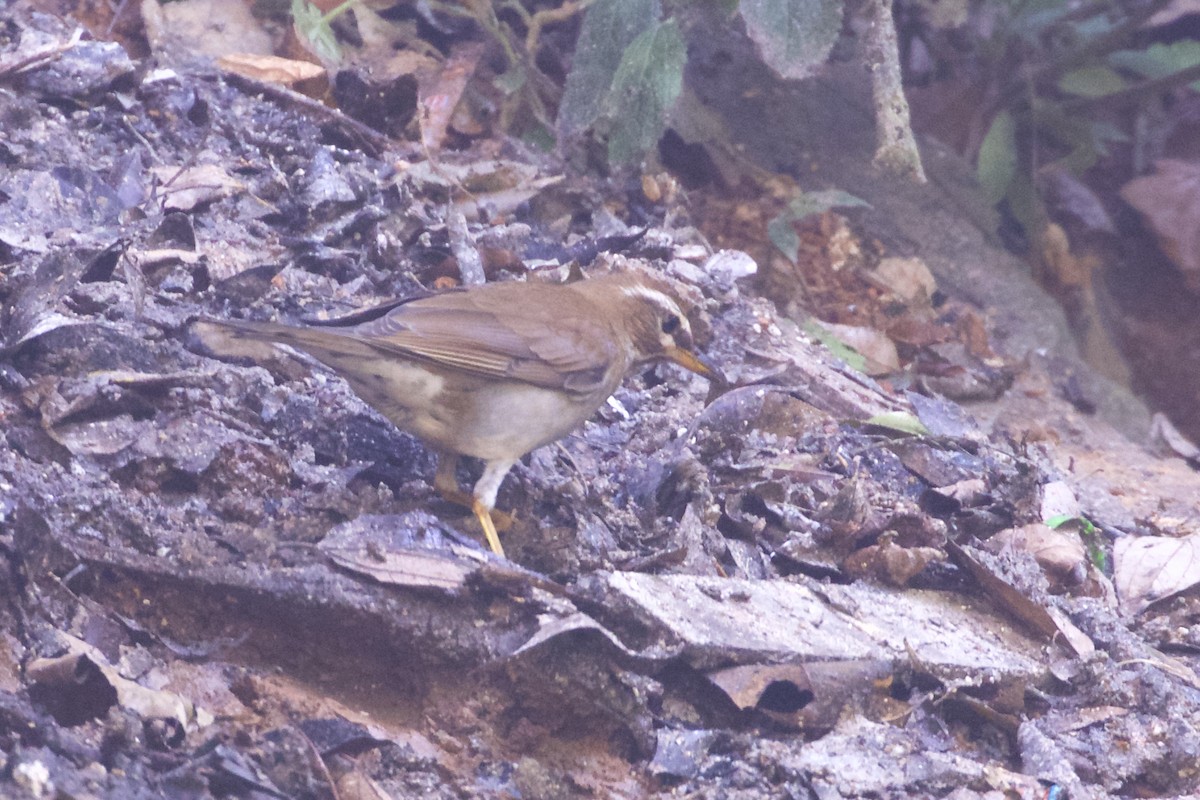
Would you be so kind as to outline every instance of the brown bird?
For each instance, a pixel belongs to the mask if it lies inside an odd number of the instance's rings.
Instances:
[[[681,304],[666,283],[647,274],[630,271],[564,284],[525,282],[494,283],[398,301],[383,316],[347,327],[295,327],[276,323],[208,320],[196,324],[199,337],[215,352],[235,350],[230,338],[284,344],[310,354],[342,376],[359,396],[394,423],[432,446],[441,455],[433,484],[444,497],[472,508],[494,553],[504,554],[491,516],[499,486],[513,464],[527,452],[565,436],[594,413],[632,370],[655,361],[671,361],[708,378],[717,374],[694,354],[691,330]],[[460,455],[482,458],[486,465],[470,496],[459,489],[454,472]]]

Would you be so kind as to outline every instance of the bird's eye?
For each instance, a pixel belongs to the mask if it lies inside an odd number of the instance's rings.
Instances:
[[[661,329],[664,334],[672,335],[679,329],[681,321],[677,315],[673,314],[668,314],[663,320],[661,324]]]

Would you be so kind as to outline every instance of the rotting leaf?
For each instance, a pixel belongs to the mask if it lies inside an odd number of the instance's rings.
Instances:
[[[373,553],[369,551],[326,546],[321,548],[335,564],[358,574],[370,577],[382,583],[413,588],[429,588],[450,591],[456,591],[462,588],[468,579],[478,568],[478,564],[444,553],[434,551],[410,550],[395,552]]]
[[[1200,533],[1180,538],[1126,536],[1117,540],[1114,546],[1114,584],[1122,603],[1131,614],[1139,614],[1152,604],[1187,590],[1200,583]]]
[[[163,211],[191,211],[198,206],[245,190],[245,184],[233,177],[223,168],[214,163],[181,168],[172,166],[151,167],[150,171],[162,184],[159,192],[163,199]]]
[[[176,721],[185,728],[204,727],[214,722],[211,714],[174,693],[150,689],[122,676],[101,652],[91,645],[66,633],[58,632],[57,637],[67,650],[67,654],[56,658],[37,659],[28,666],[27,673],[34,682],[50,685],[60,685],[65,680],[69,682],[71,677],[93,668],[99,672],[116,693],[116,702],[144,719],[168,718]]]
[[[903,547],[897,544],[892,536],[887,536],[878,543],[858,550],[843,560],[842,567],[850,577],[859,578],[873,577],[892,586],[903,587],[929,564],[945,560],[945,554],[940,548],[924,547]]]
[[[430,515],[415,512],[398,516],[364,515],[334,528],[317,547],[340,567],[389,585],[455,592],[462,589],[470,577],[478,571],[485,558],[481,553],[466,547],[440,542],[440,523]],[[424,537],[439,549],[416,544],[418,535]]]
[[[482,42],[467,42],[456,46],[449,58],[441,67],[418,82],[421,142],[427,153],[435,152],[440,149],[445,139],[454,112],[470,79],[474,74],[486,48]]]
[[[871,207],[867,202],[847,192],[837,189],[807,192],[791,200],[785,210],[769,221],[767,231],[771,241],[794,265],[797,261],[800,244],[800,239],[794,224],[810,216],[823,213],[834,208],[859,207]]]
[[[562,636],[583,632],[591,632],[599,635],[626,656],[642,659],[660,660],[674,654],[657,648],[643,652],[634,651],[627,646],[611,631],[589,616],[581,612],[575,612],[564,615],[544,614],[539,616],[539,626],[532,636],[514,651],[513,655],[518,655],[528,652]]]

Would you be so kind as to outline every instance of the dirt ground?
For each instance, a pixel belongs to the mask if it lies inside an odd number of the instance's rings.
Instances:
[[[1060,309],[979,228],[962,168],[931,147],[929,186],[906,185],[872,171],[863,88],[834,71],[818,83],[746,95],[746,70],[707,70],[700,97],[716,109],[737,99],[748,156],[773,167],[802,153],[814,185],[839,186],[871,205],[799,224],[802,257],[793,265],[737,232],[738,192],[700,188],[651,202],[638,179],[591,178],[514,142],[482,142],[429,163],[379,134],[201,64],[135,61],[112,44],[87,39],[34,69],[0,74],[0,627],[0,796],[19,798],[636,798],[1181,797],[1200,792],[1200,633],[1194,585],[1200,578],[1195,464],[1151,448],[1146,408],[1081,361]],[[504,561],[487,553],[473,517],[435,494],[432,453],[382,418],[320,364],[287,352],[261,360],[214,358],[192,334],[199,317],[315,319],[459,280],[463,226],[490,280],[547,279],[635,267],[663,274],[690,303],[699,349],[727,375],[728,387],[661,365],[634,376],[574,435],[529,454],[502,485],[497,508],[513,512]],[[0,67],[72,36],[69,24],[11,7],[0,12]],[[897,345],[896,369],[857,364],[830,332],[886,330]],[[898,260],[924,265],[937,289],[913,294],[883,271]],[[455,182],[511,178],[518,203],[480,190],[469,203],[452,194]]]

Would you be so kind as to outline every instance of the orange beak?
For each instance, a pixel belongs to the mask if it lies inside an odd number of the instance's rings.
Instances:
[[[688,350],[677,347],[670,347],[665,350],[664,355],[667,359],[693,372],[711,380],[720,380],[721,376],[719,371]]]

